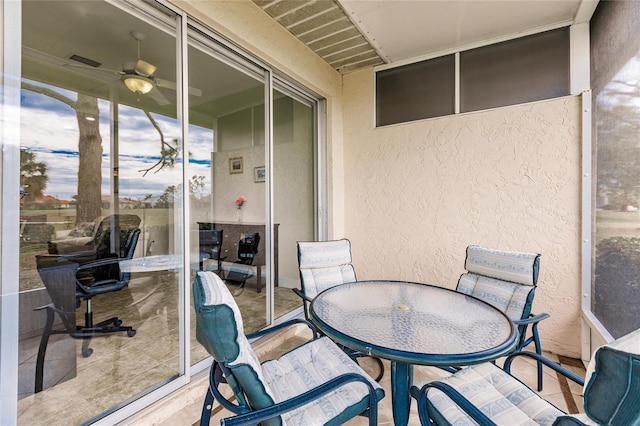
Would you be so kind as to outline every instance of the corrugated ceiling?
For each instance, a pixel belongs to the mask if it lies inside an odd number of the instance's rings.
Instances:
[[[252,0],[269,15],[338,71],[343,74],[362,68],[379,65],[385,62],[360,31],[352,22],[339,4],[333,0]]]

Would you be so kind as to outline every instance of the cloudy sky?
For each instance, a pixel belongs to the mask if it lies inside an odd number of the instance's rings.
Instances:
[[[49,180],[44,194],[67,200],[77,194],[78,178],[78,126],[75,111],[63,103],[45,95],[23,90],[21,101],[21,147],[36,154],[36,161],[47,163]],[[171,168],[165,168],[158,173],[150,172],[145,176],[143,171],[160,160],[160,136],[142,110],[122,105],[119,108],[119,154],[120,196],[138,199],[148,194],[160,196],[168,186],[180,184],[182,177],[182,162]],[[210,176],[210,153],[212,149],[212,130],[191,126],[189,130],[189,150],[191,154],[189,162],[189,176],[199,175]],[[109,102],[100,100],[100,131],[103,142],[102,171],[102,195],[109,195],[109,170],[111,162]],[[180,130],[178,121],[151,113],[164,134],[165,142],[179,137]],[[57,88],[48,87],[74,100],[78,96],[74,93]],[[204,192],[211,192],[208,186]]]

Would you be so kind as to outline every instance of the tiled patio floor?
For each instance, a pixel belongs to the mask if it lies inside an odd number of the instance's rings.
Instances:
[[[175,394],[170,400],[164,401],[149,409],[134,420],[126,422],[127,425],[144,425],[153,424],[159,426],[190,425],[198,425],[203,399],[208,383],[207,376],[194,381],[188,388]],[[583,408],[581,400],[582,388],[574,383],[557,377],[553,371],[545,369],[543,390],[540,394],[561,409],[570,413],[582,412]],[[305,340],[302,336],[289,334],[284,338],[277,338],[265,343],[256,345],[255,349],[261,360],[273,358],[279,353],[297,345]],[[390,365],[388,361],[383,361],[385,365],[385,373],[380,382],[387,394],[379,406],[378,425],[393,425],[391,403],[390,376]],[[524,358],[512,364],[512,372],[521,380],[534,389],[536,381],[536,365],[530,360]],[[449,374],[437,368],[417,366],[414,371],[414,383],[445,376]],[[558,362],[584,377],[584,369],[580,360],[544,353],[549,358]],[[216,404],[210,425],[218,425],[221,418],[233,415]],[[419,425],[416,402],[412,400],[409,425]],[[368,425],[368,419],[360,417],[347,422],[349,426]],[[364,369],[369,367],[364,363]]]

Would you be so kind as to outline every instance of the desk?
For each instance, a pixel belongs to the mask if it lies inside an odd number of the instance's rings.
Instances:
[[[266,227],[264,223],[228,222],[223,222],[217,221],[211,223],[211,229],[223,229],[223,239],[220,254],[221,258],[226,258],[222,269],[228,271],[230,267],[229,262],[233,262],[237,257],[237,248],[238,242],[243,234],[256,233],[260,233],[260,241],[258,247],[258,252],[253,265],[256,269],[256,282],[255,286],[259,293],[263,287],[262,274],[262,269],[266,264]],[[275,284],[277,287],[278,273],[278,232],[279,224],[273,224],[272,236],[274,244],[274,254],[273,252],[274,266],[273,275],[275,278]]]
[[[150,256],[135,258],[124,260],[119,263],[120,269],[123,272],[152,272],[157,271],[178,269],[183,266],[182,257],[175,255],[153,255],[155,256]]]
[[[394,424],[405,426],[408,422],[410,399],[409,389],[412,383],[413,364],[436,366],[469,365],[493,360],[510,352],[517,344],[517,331],[512,322],[501,311],[478,299],[444,288],[424,284],[396,281],[363,281],[333,287],[321,292],[310,305],[310,317],[319,329],[331,338],[349,348],[391,361],[391,381]]]

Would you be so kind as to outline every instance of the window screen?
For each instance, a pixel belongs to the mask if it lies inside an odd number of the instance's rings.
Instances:
[[[455,61],[454,54],[383,71],[376,72],[376,125],[381,126],[398,123],[453,114],[455,99]]]
[[[569,31],[568,27],[461,52],[460,57],[460,111],[465,112],[529,102],[568,95],[570,91],[570,55]]]

